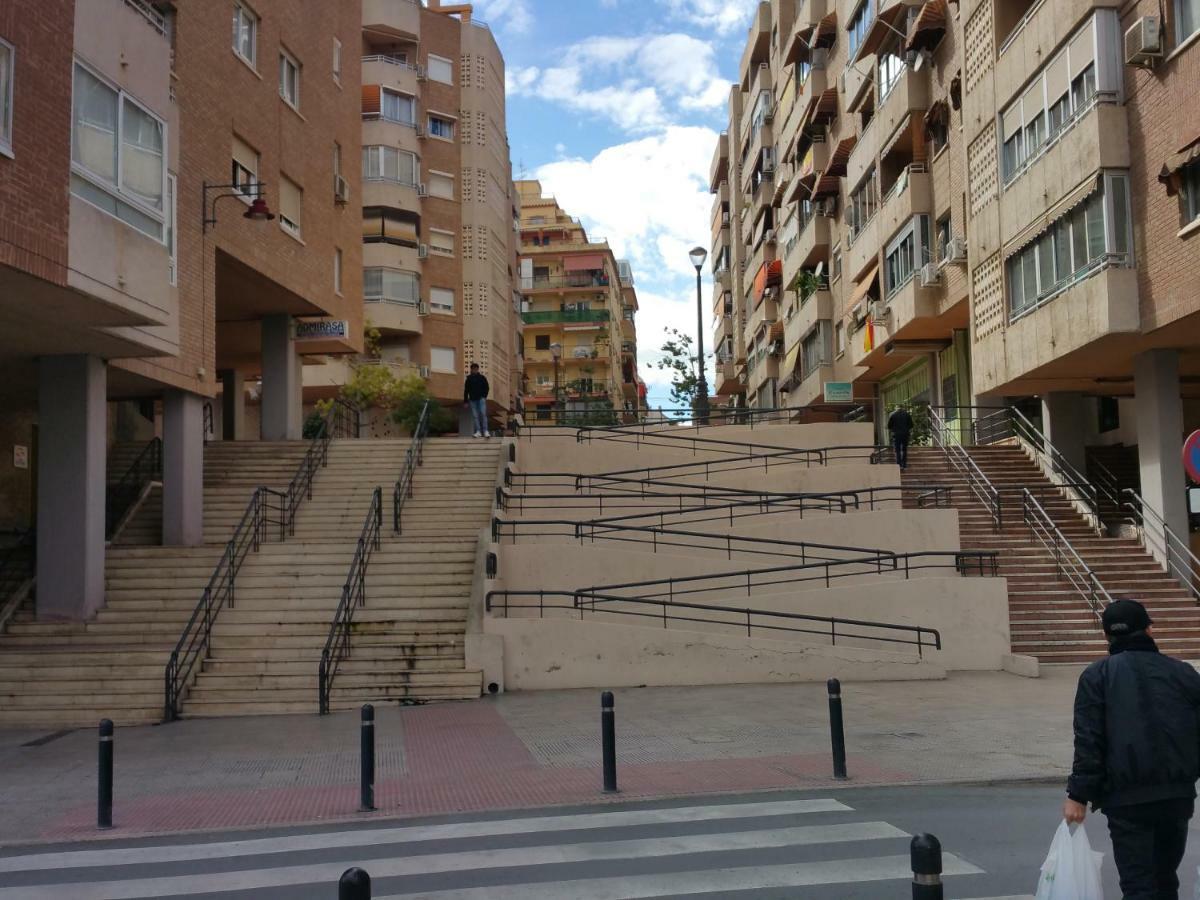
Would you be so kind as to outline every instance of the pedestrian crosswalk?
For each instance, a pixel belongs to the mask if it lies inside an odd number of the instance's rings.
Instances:
[[[362,825],[228,840],[191,838],[182,843],[122,842],[95,847],[0,853],[0,900],[121,900],[198,897],[266,900],[332,897],[339,874],[350,866],[362,866],[372,877],[375,900],[627,900],[658,897],[723,896],[885,897],[905,895],[911,871],[908,849],[909,834],[887,822],[866,820],[840,800],[816,798],[648,807],[609,807],[594,811],[529,814],[399,826]],[[980,897],[988,893],[986,873],[969,861],[947,852],[942,860],[951,896]],[[805,887],[803,895],[777,892]]]

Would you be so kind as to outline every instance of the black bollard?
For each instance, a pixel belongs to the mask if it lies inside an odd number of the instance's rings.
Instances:
[[[940,843],[937,838],[929,834],[918,834],[911,840],[910,851],[913,874],[912,895],[913,900],[943,900],[942,868],[942,851]]]
[[[842,780],[847,779],[846,752],[840,684],[839,679],[833,678],[827,682],[834,775],[835,779]]]
[[[112,829],[113,779],[113,769],[114,749],[113,742],[114,726],[110,719],[102,719],[99,726],[98,765],[98,798],[97,827],[101,829]]]
[[[604,793],[618,793],[616,767],[614,694],[610,691],[604,691],[601,698],[602,714],[603,789]]]
[[[354,867],[347,870],[341,875],[338,885],[338,900],[370,900],[372,893],[370,875],[361,868]]]
[[[375,809],[374,798],[375,772],[375,744],[374,709],[371,704],[364,704],[361,709],[361,788],[360,811],[370,811]]]

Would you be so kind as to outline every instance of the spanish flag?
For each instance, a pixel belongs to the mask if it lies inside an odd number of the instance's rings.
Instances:
[[[873,324],[873,318],[868,317],[864,328],[864,352],[869,352],[873,350],[875,345],[874,329]]]

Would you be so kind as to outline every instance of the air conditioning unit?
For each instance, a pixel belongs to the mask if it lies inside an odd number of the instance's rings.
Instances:
[[[776,233],[772,228],[766,231],[764,239],[768,243],[776,243],[777,237]]]
[[[420,300],[418,304],[418,314],[421,316],[428,316],[430,313],[430,309],[429,302],[425,300]]]
[[[416,137],[419,139],[423,139],[427,136],[423,125],[415,125]]]
[[[873,321],[882,322],[886,321],[889,314],[890,310],[885,301],[881,300],[870,300],[868,307],[870,316]]]
[[[334,188],[335,202],[340,205],[344,205],[348,203],[350,198],[350,190],[348,181],[343,175],[335,175]]]
[[[430,377],[431,373],[430,371],[430,367],[422,364],[419,368],[419,376],[426,379]]]
[[[828,59],[828,48],[814,48],[811,52],[811,70],[823,70],[827,67]]]
[[[950,262],[964,262],[967,258],[967,246],[966,239],[962,237],[956,237],[948,241],[945,248],[945,261]]]
[[[1137,19],[1125,33],[1125,62],[1131,66],[1151,67],[1154,60],[1162,57],[1164,53],[1161,20],[1158,16],[1144,16]]]
[[[429,254],[429,248],[427,244],[420,244],[418,247],[418,259],[424,259],[428,258]]]
[[[427,185],[424,183],[419,183],[417,186],[417,190],[418,196],[424,197],[428,195]]]
[[[416,76],[419,81],[424,81],[427,77],[427,70],[424,65],[418,64],[415,68]]]
[[[836,203],[831,200],[823,200],[816,203],[815,212],[816,215],[828,218],[834,218],[836,215]]]
[[[774,120],[776,112],[776,106],[774,102],[769,102],[764,111],[764,122],[771,122]]]
[[[936,285],[940,279],[940,273],[936,264],[931,262],[921,266],[918,272],[919,283],[923,287],[930,287]]]

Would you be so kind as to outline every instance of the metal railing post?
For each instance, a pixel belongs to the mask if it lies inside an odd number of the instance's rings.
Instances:
[[[611,691],[603,691],[601,698],[601,718],[603,769],[603,793],[618,793],[617,781],[615,737],[615,719],[614,696]]]
[[[98,792],[97,825],[98,829],[109,829],[113,827],[112,809],[113,803],[114,726],[111,720],[103,719],[99,724],[98,769]]]
[[[375,781],[375,736],[374,707],[370,704],[364,704],[361,709],[360,766],[360,811],[371,811],[375,809],[374,793]]]
[[[840,681],[831,677],[827,682],[834,778],[838,780],[843,780],[847,779],[846,752]]]

